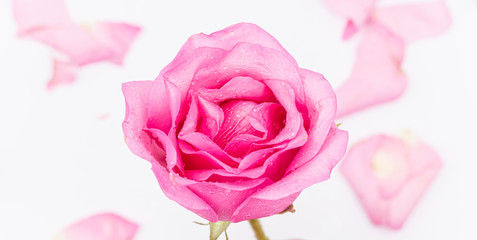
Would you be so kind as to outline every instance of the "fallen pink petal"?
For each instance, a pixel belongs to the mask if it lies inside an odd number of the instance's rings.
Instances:
[[[70,84],[74,82],[76,78],[78,67],[77,65],[69,61],[64,61],[57,59],[55,59],[53,63],[54,71],[53,69],[53,74],[51,79],[48,83],[47,88],[51,89],[59,85]]]
[[[114,213],[104,213],[92,216],[79,221],[63,229],[55,238],[55,240],[133,240],[138,230],[139,226],[135,223],[128,220]]]
[[[391,31],[401,38],[407,43],[411,43],[418,40],[436,36],[445,32],[450,28],[452,20],[446,4],[444,1],[433,1],[429,2],[383,7],[377,9],[374,16],[376,20],[385,26]]]
[[[442,167],[442,162],[437,152],[408,133],[407,133],[401,138],[384,135],[374,136],[359,142],[350,149],[343,161],[340,169],[359,199],[369,217],[374,224],[388,227],[396,230],[401,228],[419,201]]]
[[[339,15],[346,18],[350,21],[352,25],[356,26],[359,28],[367,23],[375,8],[376,4],[378,0],[324,0],[324,2],[330,10]]]
[[[358,46],[355,63],[349,78],[337,91],[338,107],[337,117],[342,117],[363,109],[398,99],[406,91],[407,79],[401,68],[404,57],[406,43],[411,43],[419,39],[436,36],[448,30],[451,24],[451,17],[444,1],[435,1],[427,3],[407,4],[382,7],[377,4],[377,0],[362,0],[358,1],[346,0],[325,0],[325,4],[334,12],[348,19],[343,34],[343,39],[347,40],[354,36],[357,32],[363,29],[364,33]]]
[[[343,85],[338,88],[337,93],[338,104],[337,117],[342,117],[371,106],[394,100],[401,96],[406,88],[407,84],[407,78],[400,68],[404,57],[404,43],[401,39],[378,23],[375,23],[368,27],[358,47],[357,53],[353,69],[350,77]]]
[[[18,27],[18,36],[23,37],[30,38],[38,41],[56,50],[62,59],[68,59],[63,62],[68,61],[70,66],[76,65],[79,67],[89,64],[104,61],[110,62],[118,65],[122,65],[125,56],[140,31],[140,27],[125,23],[102,22],[87,24],[78,24],[72,21],[67,11],[64,0],[50,0],[42,1],[20,0],[13,0],[13,11]],[[50,88],[61,83],[72,83],[76,78],[71,74],[56,74],[62,66],[57,66],[55,61],[55,75],[48,86]]]

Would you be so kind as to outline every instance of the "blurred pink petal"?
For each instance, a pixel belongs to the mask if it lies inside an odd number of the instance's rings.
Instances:
[[[354,26],[360,27],[365,24],[372,14],[373,9],[374,10],[377,0],[324,0],[324,2],[332,11],[341,16],[345,17],[351,21]]]
[[[401,39],[377,23],[373,23],[368,27],[358,48],[355,63],[350,77],[337,91],[337,96],[338,106],[337,117],[342,117],[349,114],[367,107],[394,100],[400,96],[405,90],[407,83],[406,77],[401,70],[401,64],[403,60],[404,52],[404,44]]]
[[[375,12],[374,18],[404,40],[407,44],[423,38],[435,36],[444,32],[450,27],[452,21],[447,6],[443,0],[423,3],[400,5],[378,8]]]
[[[56,26],[68,25],[73,24],[72,20],[70,18],[65,5],[64,0],[13,0],[12,4],[14,17],[18,25],[18,33],[21,37],[31,31]]]
[[[126,54],[140,30],[139,27],[123,23],[117,23],[103,22],[84,25],[77,24],[72,21],[69,16],[63,0],[47,0],[43,1],[23,0],[13,0],[13,12],[19,28],[19,36],[34,39],[47,45],[59,52],[73,64],[80,66],[102,61],[108,61],[116,64],[121,65]],[[53,77],[53,82],[71,82],[73,79],[69,73],[62,80],[63,74],[58,74]],[[50,87],[56,84],[49,84]]]
[[[372,222],[377,225],[383,225],[393,229],[400,229],[427,188],[442,167],[441,159],[433,149],[413,138],[408,133],[403,139],[382,135],[375,136],[360,142],[350,149],[341,166],[341,170],[361,202]]]
[[[56,59],[55,59],[53,65],[54,69],[53,70],[53,75],[47,86],[49,90],[61,84],[69,84],[75,81],[78,68],[79,67],[75,64],[69,61],[64,61]]]
[[[138,229],[138,225],[123,218],[122,217],[112,213],[104,213],[89,217],[73,224],[62,230],[54,240],[132,240],[136,234]]]
[[[132,25],[125,23],[99,22],[94,25],[92,33],[100,46],[103,48],[106,48],[112,51],[112,55],[108,58],[104,60],[106,60],[113,63],[118,65],[122,65],[124,57],[130,48],[134,40],[135,40],[141,29],[137,26]]]
[[[428,3],[409,4],[386,7],[376,7],[376,0],[325,0],[325,2],[332,10],[348,19],[343,35],[344,41],[350,38],[363,27],[366,32],[359,46],[354,68],[348,81],[337,91],[338,103],[337,117],[341,117],[359,110],[375,105],[394,100],[401,96],[406,87],[406,78],[401,69],[405,44],[427,37],[438,35],[448,29],[451,23],[451,17],[444,1],[436,1]]]
[[[347,40],[354,36],[359,30],[358,28],[353,21],[348,20],[344,30],[342,38],[344,39],[342,40]]]

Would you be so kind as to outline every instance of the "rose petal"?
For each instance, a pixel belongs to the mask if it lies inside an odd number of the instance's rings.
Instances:
[[[206,167],[217,168],[223,168],[232,171],[232,168],[237,166],[238,160],[228,154],[206,135],[196,131],[199,118],[198,102],[197,98],[193,98],[189,110],[187,117],[178,136],[180,148],[185,155],[184,161],[189,169],[193,169],[200,166],[201,169]]]
[[[222,85],[232,78],[245,75],[257,80],[275,79],[284,81],[289,83],[291,87],[294,91],[298,102],[304,102],[304,92],[302,82],[297,71],[297,67],[279,52],[277,50],[250,43],[238,43],[224,58],[209,67],[200,69],[195,73],[193,81],[198,83],[206,81]]]
[[[189,97],[189,91],[193,91],[197,89],[206,88],[215,88],[220,86],[220,84],[214,80],[212,81],[206,79],[203,81],[197,82],[192,80],[196,72],[201,68],[208,67],[215,64],[227,54],[227,52],[223,50],[214,48],[200,48],[193,52],[193,54],[186,61],[176,65],[170,65],[171,67],[169,71],[165,71],[163,70],[155,81],[168,81],[174,84],[179,89],[180,97],[180,108],[177,118],[175,118],[175,122],[181,122],[187,114],[188,103],[192,100]]]
[[[13,7],[14,15],[19,27],[19,35],[31,38],[50,46],[60,52],[64,54],[73,62],[80,66],[100,61],[110,61],[117,64],[121,64],[125,55],[140,29],[139,27],[123,23],[113,23],[107,22],[84,25],[79,25],[72,22],[69,16],[63,0],[49,0],[41,1],[19,0],[13,0]]]
[[[393,100],[401,96],[405,89],[407,84],[407,80],[404,74],[401,70],[401,65],[404,53],[404,45],[402,40],[378,24],[373,22],[368,28],[359,46],[355,63],[350,77],[337,91],[338,108],[337,117],[341,117],[365,108]]]
[[[254,24],[248,23],[239,23],[208,35],[202,33],[191,36],[185,44],[184,44],[175,58],[161,73],[168,71],[177,65],[189,59],[196,49],[204,47],[219,48],[228,51],[232,50],[238,43],[242,43],[244,42],[257,44],[265,47],[274,49],[280,52],[285,57],[295,66],[297,66],[296,62],[292,56],[285,50],[275,38],[261,28]]]
[[[297,136],[299,136],[286,143],[276,145],[266,148],[257,150],[249,153],[241,160],[238,169],[223,171],[219,169],[202,169],[199,171],[190,171],[186,174],[190,174],[191,178],[197,181],[226,181],[226,182],[234,180],[238,181],[242,180],[255,179],[263,177],[267,177],[274,181],[278,181],[284,175],[287,168],[298,152],[298,148],[302,146],[306,141],[306,132],[302,127]]]
[[[174,174],[170,174],[164,167],[157,163],[153,162],[152,169],[161,188],[165,195],[170,199],[176,202],[182,206],[202,217],[212,222],[218,222],[218,215],[211,206],[193,192],[186,186],[178,184],[175,181]]]
[[[78,68],[79,67],[75,64],[69,61],[64,61],[56,59],[54,59],[54,64],[53,62],[54,67],[52,79],[49,81],[47,86],[50,90],[58,85],[66,84],[70,84],[76,80],[76,76]]]
[[[308,131],[308,137],[306,143],[301,148],[294,160],[287,169],[287,173],[293,171],[309,161],[318,154],[326,138],[331,127],[334,126],[334,119],[337,106],[335,94],[332,87],[326,79],[320,74],[304,69],[300,69],[300,74],[304,82],[304,86],[306,97],[306,116],[309,120],[310,124]]]
[[[73,23],[70,18],[65,5],[64,0],[44,0],[40,1],[32,0],[12,0],[13,14],[18,26],[18,34],[21,36],[27,34],[29,31],[36,30],[47,27],[62,25],[68,25]]]
[[[111,49],[113,53],[107,60],[118,65],[122,65],[124,59],[132,44],[137,37],[141,29],[140,27],[125,23],[101,22],[96,24],[95,23],[93,35],[98,42],[102,47]]]
[[[61,231],[55,239],[60,240],[86,240],[84,239],[93,240],[132,240],[136,234],[138,229],[138,225],[125,219],[118,215],[111,213],[104,213],[89,217],[71,225]]]
[[[80,66],[104,60],[113,56],[113,50],[109,48],[105,48],[99,44],[91,33],[84,27],[73,24],[67,24],[51,27],[47,27],[36,29],[26,32],[23,36],[37,40],[45,44],[66,55],[72,61],[76,63]]]
[[[201,123],[198,127],[198,130],[206,135],[211,139],[213,139],[216,137],[224,123],[224,110],[219,106],[206,100],[199,96],[198,99],[199,107],[201,118]]]
[[[260,218],[281,212],[293,202],[302,190],[318,182],[323,181],[329,178],[332,169],[342,157],[346,149],[348,138],[347,133],[333,127],[328,136],[319,153],[311,160],[306,164],[285,176],[276,183],[259,190],[244,201],[237,209],[232,217],[232,222],[237,222],[250,219]]]
[[[387,226],[393,229],[398,229],[401,227],[424,192],[441,167],[441,161],[437,154],[430,148],[422,143],[414,144],[407,143],[402,140],[384,135],[379,135],[365,140],[354,146],[343,161],[341,168],[342,172],[359,198],[363,206],[374,224]]]
[[[184,161],[189,169],[193,169],[200,168],[198,169],[209,168],[216,168],[220,167],[231,171],[238,166],[238,160],[228,154],[209,138],[205,135],[201,133],[196,132],[194,133],[187,134],[179,137],[179,141],[180,147],[184,155]]]
[[[324,0],[324,3],[333,11],[337,14],[347,18],[351,21],[354,26],[361,27],[369,18],[375,7],[377,0]]]
[[[157,129],[143,129],[148,133],[154,137],[162,146],[162,147],[165,152],[165,160],[167,168],[170,172],[177,172],[182,175],[184,174],[184,169],[181,156],[178,149],[177,143],[163,132]],[[162,159],[157,159],[160,164],[162,164]]]
[[[265,140],[275,138],[284,127],[286,119],[286,112],[280,104],[276,103],[265,102],[260,104],[253,108],[249,115],[249,121],[252,126],[257,130],[265,134]]]
[[[241,134],[231,139],[224,148],[223,147],[224,151],[233,156],[237,158],[243,158],[250,152],[251,144],[254,143],[261,141],[265,139],[265,136],[259,137],[254,135],[248,134]]]
[[[346,24],[345,29],[343,33],[343,40],[347,40],[354,36],[359,30],[358,26],[356,26],[354,22],[350,20],[348,20]]]
[[[296,137],[299,131],[303,126],[303,119],[300,113],[297,108],[295,100],[296,100],[296,95],[289,83],[284,81],[278,80],[264,80],[265,84],[270,88],[277,98],[277,99],[286,112],[285,126],[283,127],[278,135],[270,141],[263,144],[254,144],[254,146],[269,146],[281,143],[285,141],[290,140]]]
[[[180,91],[176,86],[160,77],[155,79],[151,87],[150,93],[148,96],[149,100],[147,126],[150,128],[154,128],[162,131],[168,134],[171,130],[171,127],[175,124],[174,120],[176,115],[179,110],[181,96]]]
[[[249,114],[256,105],[258,104],[252,101],[248,101],[232,100],[225,103],[221,106],[224,112],[225,119],[220,129],[219,133],[215,136],[214,141],[219,146],[224,149],[228,142],[238,135],[245,134],[249,134],[254,135],[259,137],[263,134],[253,128],[248,119]]]
[[[271,179],[265,178],[258,178],[260,179],[249,180],[238,182],[219,183],[203,182],[199,182],[189,185],[188,188],[195,193],[212,207],[218,215],[218,221],[230,221],[233,213],[238,206],[249,196],[258,190],[272,183]]]
[[[452,20],[446,4],[444,1],[435,1],[431,2],[412,4],[407,4],[378,8],[375,13],[375,19],[401,38],[407,43],[410,43],[420,39],[434,36],[440,34],[449,29]]]
[[[399,195],[396,195],[392,202],[390,203],[389,212],[389,217],[387,220],[387,224],[390,228],[395,229],[400,229],[415,207],[429,186],[437,175],[443,165],[439,162],[435,162],[435,163],[426,167],[420,174],[415,176],[410,179],[406,185],[406,187],[402,189]]]
[[[230,100],[237,99],[253,101],[258,102],[276,102],[276,98],[267,86],[261,82],[249,77],[238,76],[233,78],[222,86],[220,89],[200,89],[199,92],[200,96],[210,101],[215,102],[222,102],[226,100]]]
[[[143,81],[141,82],[138,81],[134,82],[130,82],[122,84],[122,90],[125,98],[126,106],[126,111],[125,118],[122,125],[126,143],[131,151],[138,156],[151,162],[155,162],[156,160],[165,159],[165,153],[155,142],[148,133],[142,130],[145,128],[148,117],[147,113],[149,100],[148,98],[150,90],[153,85],[153,81]]]

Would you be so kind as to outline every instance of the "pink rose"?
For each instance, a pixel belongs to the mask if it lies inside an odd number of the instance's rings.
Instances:
[[[301,191],[315,183],[328,179],[333,168],[342,157],[346,149],[348,137],[346,132],[338,129],[335,124],[336,98],[333,89],[321,74],[299,68],[293,57],[267,32],[253,24],[241,23],[209,35],[199,34],[190,37],[173,61],[163,69],[154,81],[129,82],[122,86],[126,101],[126,114],[123,126],[126,143],[135,154],[151,162],[153,171],[166,196],[211,222],[224,221],[236,222],[269,216],[284,210],[297,198]]]

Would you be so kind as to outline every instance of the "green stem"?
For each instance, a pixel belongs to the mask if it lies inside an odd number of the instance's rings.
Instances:
[[[258,219],[251,219],[253,220],[249,220],[249,222],[255,234],[257,240],[268,240],[268,239],[265,234],[260,223]]]

